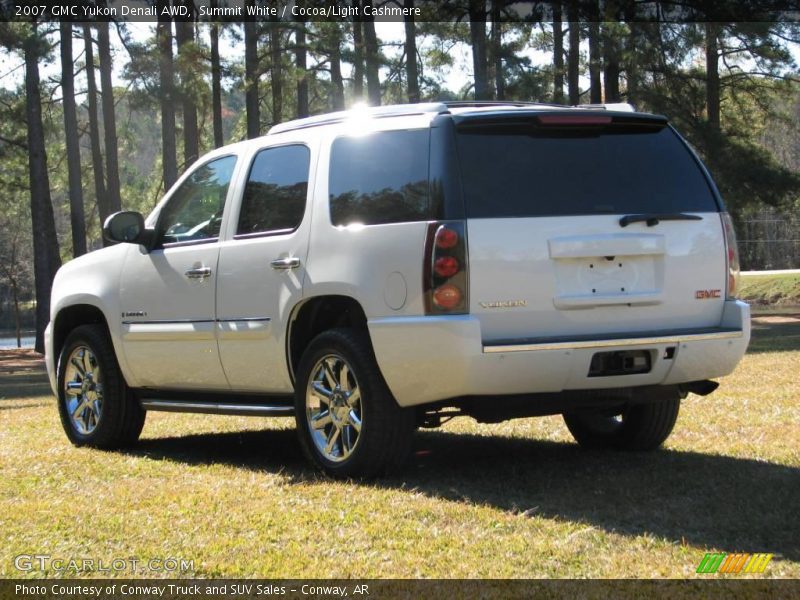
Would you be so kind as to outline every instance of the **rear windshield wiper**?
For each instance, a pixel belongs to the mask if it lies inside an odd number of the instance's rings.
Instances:
[[[622,217],[619,221],[620,226],[625,227],[632,223],[645,222],[649,228],[656,225],[661,221],[676,220],[702,220],[702,216],[682,213],[651,213],[649,214],[633,214]]]

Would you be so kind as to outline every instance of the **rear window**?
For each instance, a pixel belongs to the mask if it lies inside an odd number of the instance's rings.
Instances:
[[[357,223],[367,225],[427,220],[431,211],[428,192],[429,129],[419,130],[403,130],[374,133],[366,136],[337,138],[333,143],[331,151],[329,185],[331,222],[335,225],[347,225]]]
[[[716,212],[718,208],[708,183],[698,164],[678,136],[668,127],[659,130],[592,133],[586,130],[567,132],[528,128],[524,134],[483,127],[458,131],[457,140],[467,215],[472,218],[684,212]]]

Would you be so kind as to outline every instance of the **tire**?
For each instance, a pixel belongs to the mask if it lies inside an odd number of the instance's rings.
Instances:
[[[623,450],[646,451],[658,448],[669,436],[676,422],[680,406],[680,396],[676,393],[667,398],[647,403],[630,405],[613,415],[606,411],[589,409],[567,413],[563,415],[567,427],[575,439],[584,448],[611,448]]]
[[[128,388],[120,371],[114,351],[106,329],[99,325],[83,325],[73,330],[67,338],[59,358],[57,370],[58,394],[58,405],[62,426],[69,440],[76,446],[87,446],[105,449],[113,449],[132,444],[138,439],[144,424],[146,414]]]
[[[333,329],[320,334],[310,344],[304,353],[297,371],[295,401],[297,430],[300,443],[306,456],[326,473],[335,478],[370,478],[400,467],[408,456],[415,422],[413,409],[400,409],[381,375],[367,333],[350,329]],[[332,405],[338,410],[330,411]]]

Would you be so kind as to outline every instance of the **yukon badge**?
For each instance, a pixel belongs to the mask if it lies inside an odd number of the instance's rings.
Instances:
[[[711,289],[709,290],[697,290],[695,293],[695,299],[701,300],[719,298],[721,297],[721,289]]]
[[[509,301],[501,301],[479,302],[480,307],[488,309],[501,308],[527,307],[527,300],[511,300]]]

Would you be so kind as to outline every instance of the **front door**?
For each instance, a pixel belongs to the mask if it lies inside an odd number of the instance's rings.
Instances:
[[[157,223],[155,249],[148,253],[140,248],[129,252],[121,276],[122,339],[125,355],[138,387],[170,389],[228,390],[227,381],[221,366],[215,333],[215,291],[219,253],[219,233],[230,182],[236,162],[236,156],[226,156],[208,162],[195,169],[173,193],[160,212]]]
[[[221,360],[232,389],[236,391],[278,393],[291,392],[292,386],[286,359],[286,325],[292,308],[301,299],[309,235],[310,217],[307,202],[311,152],[307,146],[300,144],[288,144],[259,150],[252,160],[235,226],[231,223],[228,240],[221,244],[219,260],[217,294],[217,325]]]

